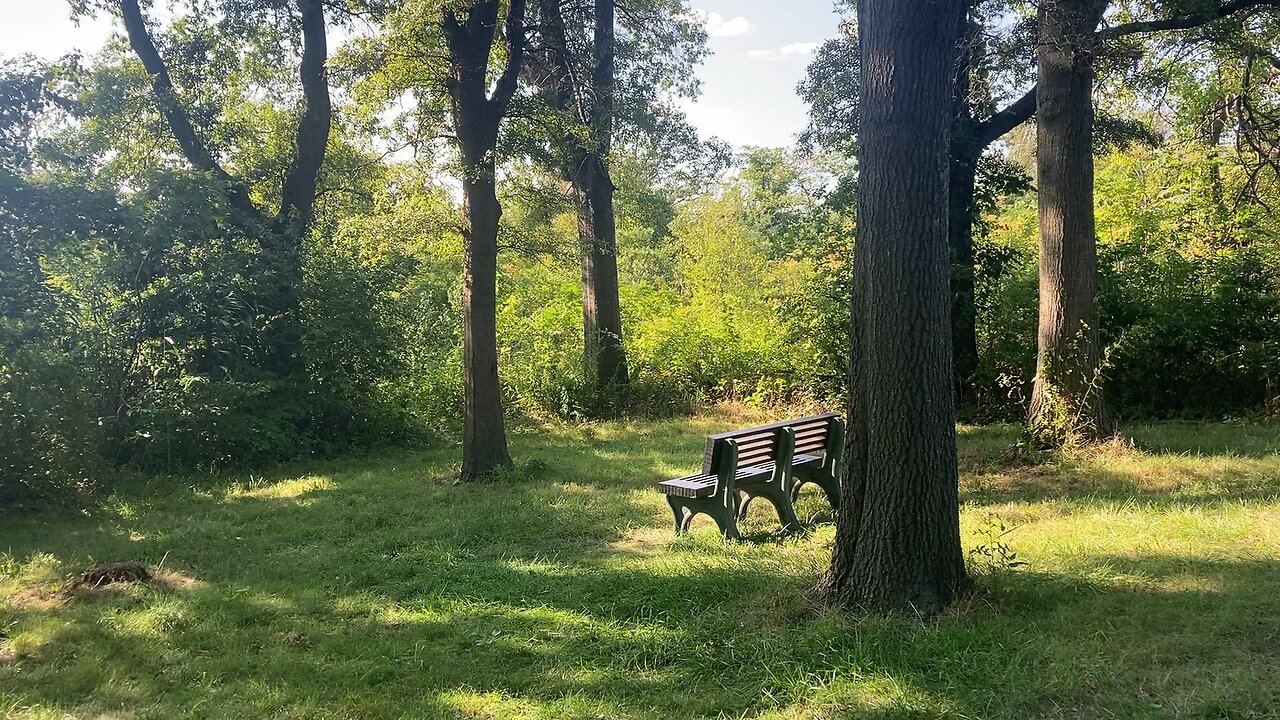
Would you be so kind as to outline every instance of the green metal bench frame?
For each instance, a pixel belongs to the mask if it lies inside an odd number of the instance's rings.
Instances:
[[[710,515],[726,538],[740,539],[736,521],[744,518],[751,501],[760,496],[774,505],[784,530],[793,531],[802,528],[792,505],[801,486],[807,483],[819,484],[833,508],[839,505],[839,475],[844,444],[845,424],[839,414],[829,413],[712,435],[707,438],[702,473],[658,483],[658,490],[664,493],[673,513],[676,535],[686,532],[693,517],[700,513]],[[747,464],[739,463],[745,456]]]

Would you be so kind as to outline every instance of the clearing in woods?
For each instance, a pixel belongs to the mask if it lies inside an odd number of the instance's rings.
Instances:
[[[772,718],[895,717],[1273,717],[1280,705],[1280,425],[1158,424],[1124,428],[1138,445],[1030,463],[1004,452],[1017,437],[1014,427],[960,428],[964,545],[991,551],[972,558],[986,592],[942,618],[850,618],[808,607],[799,598],[826,567],[833,527],[819,490],[812,485],[798,508],[811,533],[783,538],[771,509],[761,503],[743,527],[749,541],[727,545],[704,516],[686,538],[672,538],[668,508],[652,484],[697,466],[704,434],[763,420],[759,415],[723,411],[692,419],[517,429],[512,448],[523,463],[502,481],[458,486],[448,481],[454,450],[317,464],[239,481],[159,478],[120,488],[84,512],[3,517],[0,540],[0,713],[9,717],[650,718],[713,716]],[[59,594],[63,582],[92,564],[136,559],[157,572],[153,581]],[[1001,523],[1014,529],[1001,538],[1018,558],[1002,555],[994,541]]]

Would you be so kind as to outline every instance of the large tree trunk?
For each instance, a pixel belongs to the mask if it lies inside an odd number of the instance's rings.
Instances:
[[[954,55],[961,0],[860,0],[858,10],[862,57],[861,186],[855,255],[849,453],[831,565],[816,591],[830,603],[845,606],[908,609],[925,613],[941,610],[969,586],[959,539],[957,470],[948,292],[948,173]]]
[[[1107,3],[1103,0],[1044,0],[1039,11],[1037,125],[1037,176],[1040,226],[1039,269],[1040,286],[1037,370],[1027,429],[1036,441],[1047,446],[1093,441],[1110,435],[1115,431],[1104,404],[1101,382],[1101,354],[1096,300],[1097,264],[1093,197],[1092,104],[1094,33]]]
[[[543,66],[537,69],[534,79],[552,106],[562,114],[562,121],[579,126],[564,131],[560,172],[575,200],[579,231],[584,340],[584,368],[587,379],[601,388],[629,381],[623,341],[617,268],[616,224],[612,184],[608,165],[614,122],[615,64],[615,0],[595,0],[591,60],[572,56],[562,6],[565,0],[539,0],[540,28],[544,46],[539,56]],[[587,81],[581,69],[585,64],[592,68]]]
[[[626,383],[628,378],[622,331],[617,265],[616,224],[613,201],[614,187],[609,174],[608,159],[611,148],[614,122],[615,64],[615,0],[595,0],[593,94],[595,100],[589,113],[591,138],[584,148],[587,152],[588,164],[583,190],[591,209],[591,241],[584,249],[582,260],[585,354],[588,370],[594,370],[594,380],[601,386]]]
[[[498,366],[496,334],[496,283],[498,247],[497,240],[501,208],[496,193],[492,159],[479,161],[464,180],[464,282],[462,299],[464,330],[464,399],[465,403],[462,477],[478,477],[512,464],[506,440]]]

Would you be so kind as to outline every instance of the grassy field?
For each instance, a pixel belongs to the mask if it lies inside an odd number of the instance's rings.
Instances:
[[[1007,455],[1015,431],[1001,427],[960,429],[965,549],[990,542],[996,522],[1015,528],[1003,538],[1026,567],[980,565],[983,594],[939,619],[850,617],[809,607],[799,599],[825,567],[834,530],[816,488],[799,507],[813,531],[801,537],[781,537],[767,503],[753,506],[748,542],[727,545],[703,517],[688,538],[672,539],[666,505],[651,484],[698,464],[702,435],[755,419],[728,413],[675,421],[522,428],[512,440],[520,468],[501,483],[456,486],[449,478],[455,450],[293,468],[264,478],[156,479],[121,489],[84,512],[0,519],[0,715],[21,718],[671,718],[702,717],[799,718],[1280,717],[1280,426],[1262,424],[1133,426],[1136,449],[1117,448],[1035,464]],[[125,559],[162,567],[155,584],[58,595],[59,584],[92,563]]]

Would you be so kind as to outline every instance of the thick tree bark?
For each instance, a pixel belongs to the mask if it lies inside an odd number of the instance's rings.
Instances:
[[[1044,0],[1039,11],[1037,125],[1037,174],[1040,234],[1040,284],[1037,371],[1028,421],[1029,434],[1039,443],[1051,446],[1080,441],[1087,442],[1110,436],[1115,430],[1104,404],[1101,380],[1101,353],[1096,301],[1097,265],[1093,196],[1092,132],[1093,128],[1092,65],[1096,43],[1094,32],[1105,10],[1106,0]]]
[[[961,0],[860,0],[858,8],[862,61],[861,182],[855,263],[848,472],[844,482],[831,565],[816,591],[829,603],[850,607],[902,608],[929,613],[944,608],[969,586],[959,540],[958,499],[948,293],[948,174],[954,56]]]
[[[508,46],[506,64],[490,95],[488,76],[489,63],[498,23],[500,0],[479,0],[468,7],[462,20],[452,6],[441,10],[441,26],[448,44],[451,69],[446,82],[463,169],[464,216],[463,220],[464,254],[463,320],[464,328],[464,422],[462,478],[477,478],[512,464],[506,440],[498,366],[496,331],[496,285],[499,223],[502,210],[496,193],[494,156],[500,124],[516,89],[524,52],[524,0],[510,0],[504,32]]]

